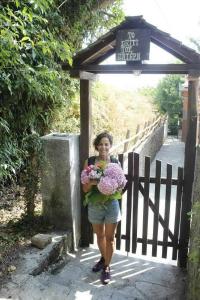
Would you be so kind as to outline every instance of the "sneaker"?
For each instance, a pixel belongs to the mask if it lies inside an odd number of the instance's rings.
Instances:
[[[110,271],[110,267],[107,266],[103,268],[101,275],[101,282],[104,284],[108,284],[110,282],[111,278]]]
[[[98,272],[103,269],[105,260],[104,259],[102,256],[101,259],[93,266],[92,271],[94,272]]]

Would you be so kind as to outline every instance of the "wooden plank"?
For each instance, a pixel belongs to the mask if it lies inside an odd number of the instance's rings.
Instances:
[[[173,247],[174,244],[173,243],[168,241],[169,242],[164,243],[163,241],[158,240],[157,243],[159,246],[167,245],[165,246],[169,247]],[[143,238],[137,238],[137,243],[143,243]],[[153,239],[147,239],[147,244],[153,244]],[[121,235],[121,239],[123,240],[127,240],[127,239],[126,235]]]
[[[121,249],[121,221],[120,221],[117,226],[116,237],[116,249],[119,250]],[[118,157],[118,159],[121,165],[121,166],[123,170],[124,162],[124,158],[123,154],[119,154]],[[121,213],[122,215],[122,203],[120,200],[119,202]]]
[[[188,130],[185,147],[184,173],[184,179],[183,194],[182,203],[181,218],[180,237],[179,241],[180,245],[180,249],[178,257],[178,262],[179,266],[184,268],[187,266],[187,262],[188,246],[190,230],[190,221],[187,214],[191,211],[192,199],[192,190],[193,186],[195,165],[196,149],[196,142],[197,120],[197,112],[198,90],[198,77],[194,78],[189,78],[188,97]]]
[[[79,149],[80,157],[80,164],[81,168],[83,168],[84,162],[89,156],[89,149],[91,130],[91,111],[90,90],[90,82],[87,80],[81,80],[80,83],[80,117],[81,115],[80,122],[81,131],[80,138],[80,145]],[[83,206],[83,200],[81,203],[81,246],[89,246],[89,244],[91,240],[92,233],[90,224],[88,220],[87,208]],[[81,199],[83,199],[84,195],[82,191],[81,192]]]
[[[142,247],[142,254],[145,255],[146,255],[147,249],[147,243],[148,225],[148,218],[149,200],[149,189],[150,185],[149,181],[150,173],[150,157],[145,157],[145,168],[144,172],[145,174],[144,191],[144,199],[143,216],[143,231],[142,236],[143,240]]]
[[[178,181],[176,195],[176,203],[175,216],[174,231],[174,235],[175,243],[173,249],[172,255],[172,259],[175,260],[177,259],[178,239],[179,232],[180,218],[181,201],[182,197],[183,185],[183,168],[178,167]]]
[[[161,161],[157,160],[156,161],[156,171],[155,175],[156,179],[155,186],[155,198],[154,196],[155,202],[155,209],[153,225],[153,241],[152,252],[152,256],[156,257],[157,255],[157,249],[158,231],[159,213],[160,196],[161,178]]]
[[[166,244],[168,240],[169,232],[169,218],[170,210],[171,192],[171,187],[172,169],[172,165],[168,164],[167,165],[167,180],[166,187],[165,204],[165,212],[164,216],[165,224],[166,226],[164,227],[163,236],[163,240],[164,244]],[[165,258],[167,257],[167,247],[168,246],[164,245],[162,251],[162,257]]]
[[[110,50],[106,50],[108,51],[104,54],[100,56],[92,61],[92,64],[99,64],[115,53],[115,48],[111,48]],[[114,45],[114,43],[111,44]]]
[[[178,184],[178,180],[174,178],[172,178],[171,184],[176,186]],[[165,178],[161,178],[161,184],[162,184],[166,185],[167,181],[167,179]],[[156,178],[154,177],[150,177],[150,183],[156,183]],[[146,179],[142,176],[140,176],[140,182],[144,182],[145,180]],[[133,181],[133,178],[132,179]]]
[[[164,220],[160,214],[159,215],[159,221],[163,228],[167,227],[166,224],[165,220]],[[149,206],[155,214],[156,210],[155,206],[151,199],[150,197],[149,200]],[[169,234],[169,238],[173,241],[171,242],[174,242],[174,235],[171,231],[170,229],[168,233]],[[143,196],[144,194],[144,188],[140,182],[139,185],[139,189],[142,194]]]
[[[102,37],[87,48],[80,51],[77,54],[73,59],[74,65],[85,63],[86,61],[95,60],[97,59],[106,53],[112,46],[114,42],[115,44],[115,36],[112,32],[110,35],[107,34]]]
[[[173,247],[173,243],[171,242],[166,242],[160,241],[158,240],[157,242],[158,246],[164,246],[165,245],[167,247]],[[153,239],[147,239],[147,244],[149,244],[153,245],[154,242]],[[142,238],[138,238],[137,241],[139,243],[143,243],[143,239]]]
[[[133,200],[132,219],[132,253],[136,253],[137,245],[137,229],[138,213],[138,209],[139,183],[139,155],[138,153],[134,153],[134,173],[133,192]]]
[[[76,70],[81,70],[94,73],[105,74],[131,74],[136,70],[140,70],[142,74],[188,74],[189,70],[194,69],[194,70],[198,70],[200,69],[200,65],[199,63],[197,64],[142,64],[139,66],[136,64],[128,64],[124,65],[120,64],[100,65],[92,65],[94,64],[87,65],[77,66],[73,69]]]
[[[178,58],[185,62],[190,63],[194,62],[199,63],[200,59],[200,57],[198,54],[198,53],[191,49],[182,45],[179,41],[169,36],[163,34],[157,30],[152,30],[151,35],[151,41],[157,45],[173,55]]]
[[[126,214],[127,212],[126,221],[126,233],[127,239],[125,243],[125,251],[129,252],[130,250],[130,237],[131,221],[132,203],[132,181],[128,181],[127,195],[127,199]],[[128,153],[128,175],[134,176],[133,175],[133,152],[129,152],[131,153]]]

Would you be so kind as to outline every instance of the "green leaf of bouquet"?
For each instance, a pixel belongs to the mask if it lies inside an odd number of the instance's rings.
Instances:
[[[94,189],[93,190],[89,192],[85,195],[84,206],[85,206],[89,203],[98,203],[98,204],[106,202],[108,199],[109,201],[109,197],[108,195],[104,195],[99,192],[98,190]]]
[[[118,200],[122,198],[121,192],[117,191],[115,193],[109,196],[109,199],[112,200],[116,200],[117,199]]]
[[[88,205],[88,203],[95,203],[99,204],[104,203],[109,200],[120,200],[122,197],[121,192],[118,191],[111,195],[105,195],[99,192],[97,188],[95,186],[92,191],[88,192],[85,196],[84,203],[83,201],[84,206]]]

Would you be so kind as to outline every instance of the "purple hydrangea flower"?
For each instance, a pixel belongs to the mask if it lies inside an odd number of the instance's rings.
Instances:
[[[123,189],[127,181],[124,174],[122,169],[121,166],[115,163],[109,163],[105,169],[104,172],[104,176],[101,177],[100,180],[99,184],[97,186],[99,190],[102,194],[109,195],[111,195],[115,193],[115,192]]]
[[[89,177],[86,170],[83,170],[81,173],[81,182],[82,184],[86,184],[89,183]]]
[[[107,176],[112,177],[110,178],[115,178],[115,180],[116,180],[118,184],[118,188],[122,188],[121,189],[125,186],[126,182],[126,178],[125,177],[122,169],[121,166],[115,163],[109,163],[107,166],[107,167],[104,172],[104,175]]]
[[[105,177],[101,177],[100,181],[97,186],[100,192],[105,195],[110,195],[115,193],[118,187],[117,181],[113,178],[106,176]]]

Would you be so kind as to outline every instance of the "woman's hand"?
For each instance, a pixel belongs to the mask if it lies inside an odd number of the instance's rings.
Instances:
[[[94,179],[90,179],[89,183],[82,185],[83,187],[83,191],[86,193],[90,191],[93,185],[97,185],[98,184],[98,180]]]
[[[90,184],[93,185],[97,185],[98,183],[99,182],[95,179],[90,179]]]

